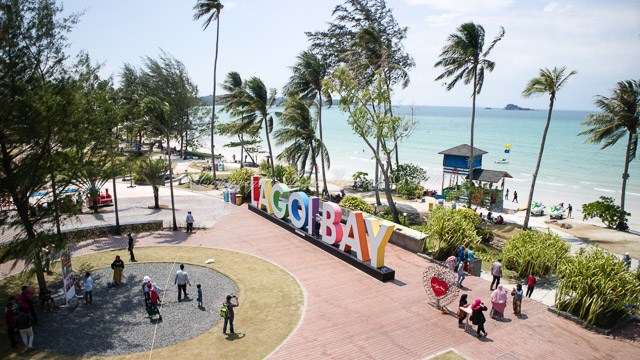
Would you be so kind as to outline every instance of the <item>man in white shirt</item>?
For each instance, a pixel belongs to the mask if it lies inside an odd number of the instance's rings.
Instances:
[[[190,287],[191,285],[188,276],[188,274],[184,270],[184,266],[185,265],[181,264],[180,269],[176,274],[175,278],[174,283],[178,285],[178,302],[181,302],[182,298],[181,289],[184,294],[185,300],[187,297],[186,287],[187,283]]]
[[[94,279],[91,276],[90,272],[86,272],[85,276],[84,289],[84,296],[85,304],[88,305],[92,303],[92,292]]]
[[[494,283],[496,287],[501,284],[500,283],[500,279],[502,275],[502,268],[501,261],[500,257],[497,261],[492,264],[491,271],[493,278],[491,285],[490,290],[494,290]]]
[[[191,213],[191,211],[188,211],[188,213],[186,217],[186,226],[187,224],[186,232],[189,233],[193,232],[193,227],[194,219]]]

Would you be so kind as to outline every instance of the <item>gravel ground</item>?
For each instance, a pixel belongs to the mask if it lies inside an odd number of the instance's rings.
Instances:
[[[108,289],[107,283],[111,281],[113,274],[110,268],[93,270],[92,275],[94,279],[93,304],[84,305],[84,301],[80,300],[81,305],[75,308],[57,308],[51,313],[39,314],[38,325],[34,327],[34,346],[45,351],[71,355],[97,355],[106,356],[147,351],[151,349],[155,332],[154,349],[176,344],[197,336],[214,326],[222,319],[219,315],[220,308],[227,294],[237,293],[237,289],[232,280],[214,270],[199,266],[185,265],[192,287],[187,286],[188,299],[181,302],[177,302],[177,286],[173,284],[175,274],[180,264],[162,263],[126,263],[122,285]],[[141,288],[142,280],[146,274],[163,290],[164,301],[161,310],[163,321],[150,320],[147,316]],[[196,300],[198,283],[202,285],[204,309],[198,309]]]

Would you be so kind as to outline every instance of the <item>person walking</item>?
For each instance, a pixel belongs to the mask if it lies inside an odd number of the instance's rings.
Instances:
[[[92,292],[94,280],[91,276],[90,272],[86,272],[85,276],[84,289],[84,296],[85,304],[88,305],[92,303]]]
[[[629,252],[625,252],[625,256],[624,254],[622,261],[623,260],[624,265],[628,271],[629,269],[630,271],[632,259],[630,256]]]
[[[187,283],[190,287],[191,285],[188,276],[187,272],[183,270],[185,269],[183,264],[180,265],[180,270],[177,272],[173,283],[178,285],[178,302],[182,302],[181,291],[184,293],[184,298],[186,299],[188,295],[186,291],[186,289]]]
[[[531,298],[531,296],[534,290],[537,280],[535,276],[535,272],[532,272],[529,276],[528,278],[527,285],[526,297]]]
[[[505,195],[505,199],[508,200],[509,200],[509,189],[506,189]]]
[[[514,202],[518,203],[518,195],[517,191],[514,191],[513,193],[513,197],[512,202]]]
[[[513,298],[513,310],[515,315],[519,318],[521,318],[521,309],[522,301],[524,296],[523,295],[522,284],[517,284],[515,288],[514,287],[511,293],[511,294]]]
[[[234,308],[239,306],[239,301],[236,295],[227,295],[225,304],[228,310],[227,312],[227,316],[225,316],[224,321],[223,330],[223,334],[226,334],[227,325],[229,325],[230,334],[234,334],[234,328],[233,324],[234,318]],[[236,304],[231,303],[231,299],[235,299]]]
[[[194,219],[190,210],[187,214],[186,217],[186,226],[187,224],[186,232],[188,233],[192,233],[193,231],[193,227]]]
[[[22,339],[24,343],[28,350],[33,349],[33,343],[34,335],[32,325],[33,327],[34,322],[31,316],[26,309],[20,309],[20,313],[18,315],[16,319],[16,324],[19,330]]]
[[[568,218],[572,218],[572,209],[573,209],[571,204],[569,202],[567,210],[568,212]]]
[[[197,300],[196,298],[197,303],[197,307],[200,308],[201,308],[203,304],[202,303],[202,291],[201,284],[198,284],[196,285],[197,289]]]
[[[466,312],[460,308],[465,308],[469,306],[468,299],[467,301],[468,295],[466,294],[462,294],[459,301],[459,307],[457,313],[458,321],[458,325],[459,327],[463,326],[463,322],[466,318],[467,316],[467,312]]]
[[[502,275],[502,268],[501,259],[500,257],[497,261],[492,264],[491,271],[493,277],[490,289],[492,292],[494,289],[494,285],[497,286],[500,284],[500,280]]]
[[[461,260],[458,264],[457,272],[458,276],[457,284],[459,288],[462,288],[462,283],[466,277],[464,267],[465,269],[465,265],[466,261],[464,259],[462,262]]]
[[[15,297],[11,296],[8,299],[5,309],[5,323],[7,327],[7,334],[9,338],[10,342],[12,348],[16,348],[17,342],[16,337],[17,331],[16,324],[17,308],[15,304]]]
[[[490,314],[490,316],[494,319],[500,320],[504,318],[504,314],[507,304],[507,293],[504,289],[502,285],[498,285],[496,289],[492,294],[491,298],[492,304],[492,308]]]
[[[114,271],[113,277],[114,285],[120,285],[122,282],[122,274],[125,267],[125,263],[121,260],[120,256],[116,256],[114,261],[112,262],[111,267]]]
[[[130,256],[130,262],[136,262],[135,256],[133,251],[134,247],[134,238],[133,238],[131,233],[129,233],[127,234],[128,238],[128,249]]]
[[[30,287],[26,286],[22,286],[22,292],[18,295],[17,299],[17,303],[19,310],[24,310],[30,313],[33,324],[37,324],[37,318],[35,313],[35,309],[33,299],[33,292],[28,288]]]
[[[486,320],[483,312],[487,310],[487,308],[482,302],[479,298],[475,300],[472,306],[472,314],[470,319],[474,325],[478,325],[477,331],[477,335],[479,339],[482,335],[480,334],[483,333],[485,337],[488,335],[484,327]]]

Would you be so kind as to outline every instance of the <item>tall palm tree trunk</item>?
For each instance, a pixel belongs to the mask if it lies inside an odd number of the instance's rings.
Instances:
[[[215,124],[215,106],[216,102],[217,66],[219,43],[219,30],[220,16],[218,12],[218,17],[216,21],[216,41],[214,63],[213,86],[212,112],[211,129],[211,144],[212,166],[212,170],[213,180],[216,181],[215,156],[214,142]],[[174,215],[174,225],[175,223],[175,213]]]
[[[469,180],[473,185],[473,167],[474,159],[473,155],[474,151],[474,137],[475,115],[476,106],[477,86],[477,65],[474,70],[474,83],[472,101],[472,111],[470,131],[470,151],[468,167],[469,167]],[[471,194],[468,194],[468,200],[469,206],[471,203]]]
[[[629,136],[628,140],[626,153],[625,158],[625,163],[623,175],[621,194],[621,199],[620,206],[622,211],[626,210],[625,209],[625,204],[626,186],[629,175],[628,171],[629,167],[630,159],[631,148],[633,140],[633,133],[629,130]],[[620,226],[621,224],[617,224]]]
[[[535,185],[538,174],[545,145],[547,135],[550,123],[555,97],[555,93],[550,94],[550,101],[547,119],[543,133],[538,157],[536,165],[532,178],[532,182],[528,198],[526,212],[523,227],[524,230],[528,229],[528,225],[530,216],[532,200],[534,192]]]
[[[243,168],[244,166],[244,144],[243,135],[241,134],[240,133],[239,137],[241,145],[240,148],[241,151],[240,156],[240,168]]]
[[[311,167],[312,165],[312,171],[316,172],[315,173],[316,192],[316,196],[320,195],[319,194],[319,184],[318,171],[316,158],[315,149],[313,145],[314,144],[311,144],[312,162]]]
[[[323,137],[322,124],[322,112],[323,100],[321,92],[318,92],[319,98],[318,121],[319,137],[324,145]],[[328,189],[326,177],[324,158],[322,154],[320,154],[321,165],[323,184],[323,194],[328,194]]]
[[[177,231],[178,230],[175,212],[174,191],[173,190],[173,173],[172,168],[171,153],[169,150],[168,155],[168,160],[169,168],[170,180],[169,178],[170,186],[171,205],[172,213],[172,222],[173,220],[172,227],[173,231]],[[170,141],[168,135],[166,139],[167,145],[167,149],[169,149]]]
[[[381,198],[380,200],[379,186],[379,182],[380,166],[378,161],[376,161],[376,164],[374,178],[374,189],[376,201],[376,205],[382,205]],[[378,137],[376,147],[376,156],[377,158],[380,151],[380,141]],[[386,187],[386,182],[385,185]]]
[[[121,234],[120,223],[119,219],[118,202],[116,186],[116,177],[112,178],[113,189],[114,209],[115,213],[116,229],[116,234],[119,235]]]
[[[265,129],[266,138],[268,146],[269,154],[270,158],[269,160],[271,168],[271,177],[275,182],[275,172],[273,155],[272,148],[269,135],[269,128],[267,120],[267,116],[263,117]]]

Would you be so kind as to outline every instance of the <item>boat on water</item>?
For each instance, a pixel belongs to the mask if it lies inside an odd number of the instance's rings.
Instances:
[[[505,158],[501,158],[503,159],[496,160],[495,163],[500,164],[507,164],[510,162]]]

